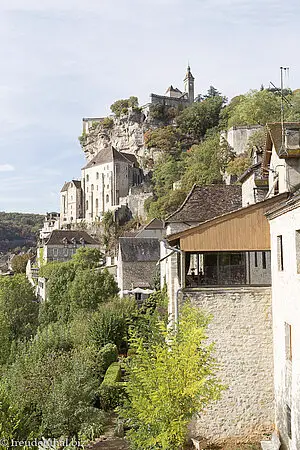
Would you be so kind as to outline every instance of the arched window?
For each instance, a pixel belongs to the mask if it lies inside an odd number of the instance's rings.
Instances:
[[[107,193],[106,198],[106,203],[110,202],[109,201],[109,195]]]
[[[95,190],[94,189],[94,185],[92,183],[91,187],[91,191]]]
[[[88,183],[89,179],[89,175],[86,175],[86,180]]]
[[[96,174],[96,178],[98,181],[99,177],[99,172],[97,172]]]

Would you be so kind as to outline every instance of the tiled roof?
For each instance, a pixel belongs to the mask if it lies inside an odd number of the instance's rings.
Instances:
[[[258,171],[261,166],[261,162],[259,162],[257,163],[252,165],[252,166],[245,170],[245,172],[241,175],[240,176],[237,181],[240,182],[242,182],[246,180],[253,172]]]
[[[110,146],[104,148],[98,153],[97,153],[93,159],[87,163],[87,165],[83,167],[83,169],[87,169],[95,166],[105,164],[114,161],[128,162],[128,158],[120,152],[115,149],[114,147]]]
[[[64,192],[67,191],[71,184],[71,183],[75,183],[74,184],[76,188],[81,188],[81,182],[78,180],[72,180],[69,182],[65,182],[60,192]]]
[[[47,240],[46,245],[62,245],[66,243],[66,242],[70,244],[75,242],[76,243],[83,243],[93,245],[97,245],[100,243],[93,238],[85,231],[62,230],[53,230],[50,235],[49,239]]]
[[[119,240],[121,254],[123,262],[133,262],[131,263],[158,261],[160,257],[160,244],[158,239],[154,238],[123,237],[122,236]]]
[[[192,189],[183,203],[177,211],[176,211],[166,219],[166,223],[179,222],[196,222],[200,223],[234,210],[239,209],[242,205],[242,197],[241,186],[237,185],[220,185],[199,186],[194,185]]]
[[[121,155],[125,156],[125,158],[135,165],[137,167],[139,166],[138,161],[135,155],[130,153],[123,152],[119,152],[121,153]]]

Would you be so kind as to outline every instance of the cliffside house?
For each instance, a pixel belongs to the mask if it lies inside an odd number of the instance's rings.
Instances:
[[[83,197],[81,182],[80,180],[72,180],[69,182],[65,182],[63,188],[61,189],[60,202],[60,213],[61,227],[66,223],[75,223],[79,219],[83,219],[83,207],[82,203]]]
[[[42,242],[50,236],[51,232],[55,229],[59,229],[60,227],[60,214],[56,212],[47,213],[49,212],[47,212],[44,218],[43,228],[41,230],[40,228],[39,238]]]
[[[119,245],[117,263],[117,280],[120,291],[120,296],[123,297],[127,293],[123,291],[131,291],[137,288],[144,290],[154,289],[155,277],[157,270],[157,263],[160,257],[160,248],[159,239],[150,237],[121,237],[119,240]],[[142,298],[137,297],[138,300]]]
[[[270,228],[264,213],[279,201],[288,197],[286,193],[273,198],[226,213],[222,213],[195,226],[184,229],[167,236],[167,245],[169,253],[166,276],[169,300],[169,313],[177,322],[179,311],[179,305],[189,298],[193,304],[203,309],[213,316],[209,329],[209,339],[216,343],[216,357],[220,365],[220,377],[228,387],[221,400],[207,409],[205,414],[193,421],[191,428],[193,434],[197,436],[201,435],[214,440],[230,438],[242,439],[249,438],[258,439],[265,432],[270,432],[273,427],[273,351],[271,305],[271,283]]]
[[[100,248],[99,242],[92,237],[85,231],[57,230],[53,230],[50,235],[48,239],[44,241],[43,248],[43,258],[45,262],[56,261],[60,261],[62,262],[70,260],[73,254],[75,254],[76,250],[81,247],[84,246],[92,248]]]
[[[143,178],[141,170],[135,156],[131,154],[120,152],[110,145],[104,148],[91,159],[82,170],[83,209],[83,217],[88,222],[92,222],[96,220],[101,220],[104,213],[110,210],[115,210],[120,206],[119,199],[127,196],[131,187],[140,184]]]

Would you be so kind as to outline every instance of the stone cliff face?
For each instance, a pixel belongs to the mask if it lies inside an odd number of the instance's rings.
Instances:
[[[91,121],[89,122],[85,132],[80,139],[82,148],[88,161],[92,159],[105,145],[108,140],[118,150],[134,154],[141,159],[145,154],[144,137],[144,133],[154,126],[149,120],[147,120],[143,112],[137,111],[129,111],[129,113],[120,117],[112,117],[108,119],[99,119],[96,121]]]

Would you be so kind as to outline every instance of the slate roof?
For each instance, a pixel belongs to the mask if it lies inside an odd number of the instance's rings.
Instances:
[[[244,182],[253,172],[258,171],[258,170],[261,166],[261,162],[259,162],[257,163],[252,165],[252,166],[245,170],[243,174],[241,175],[240,176],[237,181],[240,182]]]
[[[242,193],[241,186],[237,185],[223,185],[214,185],[202,186],[194,185],[192,189],[183,203],[177,211],[176,211],[166,219],[166,223],[179,222],[195,222],[200,223],[229,212],[233,211],[242,207]]]
[[[75,243],[82,243],[82,239],[85,244],[96,245],[100,243],[93,238],[85,231],[62,230],[53,230],[50,235],[48,240],[46,241],[46,245],[63,245],[66,243],[73,244],[75,239]]]
[[[156,218],[153,218],[149,223],[145,225],[143,229],[163,229],[164,227],[164,225],[162,221]]]
[[[71,184],[71,183],[75,183],[74,184],[76,188],[81,188],[81,182],[78,180],[72,180],[68,182],[65,182],[60,192],[64,192],[67,191]]]
[[[87,169],[95,166],[105,164],[114,161],[129,162],[129,159],[124,155],[120,152],[116,150],[113,146],[110,146],[103,148],[100,152],[95,155],[92,160],[87,163],[83,168],[83,169]]]
[[[134,262],[132,263],[141,262],[155,262],[159,260],[160,256],[160,244],[158,239],[154,238],[123,237],[122,236],[119,240],[121,255],[123,262]]]
[[[122,152],[119,153],[124,156],[125,156],[125,158],[135,165],[137,167],[139,166],[138,161],[135,155],[130,153]]]

